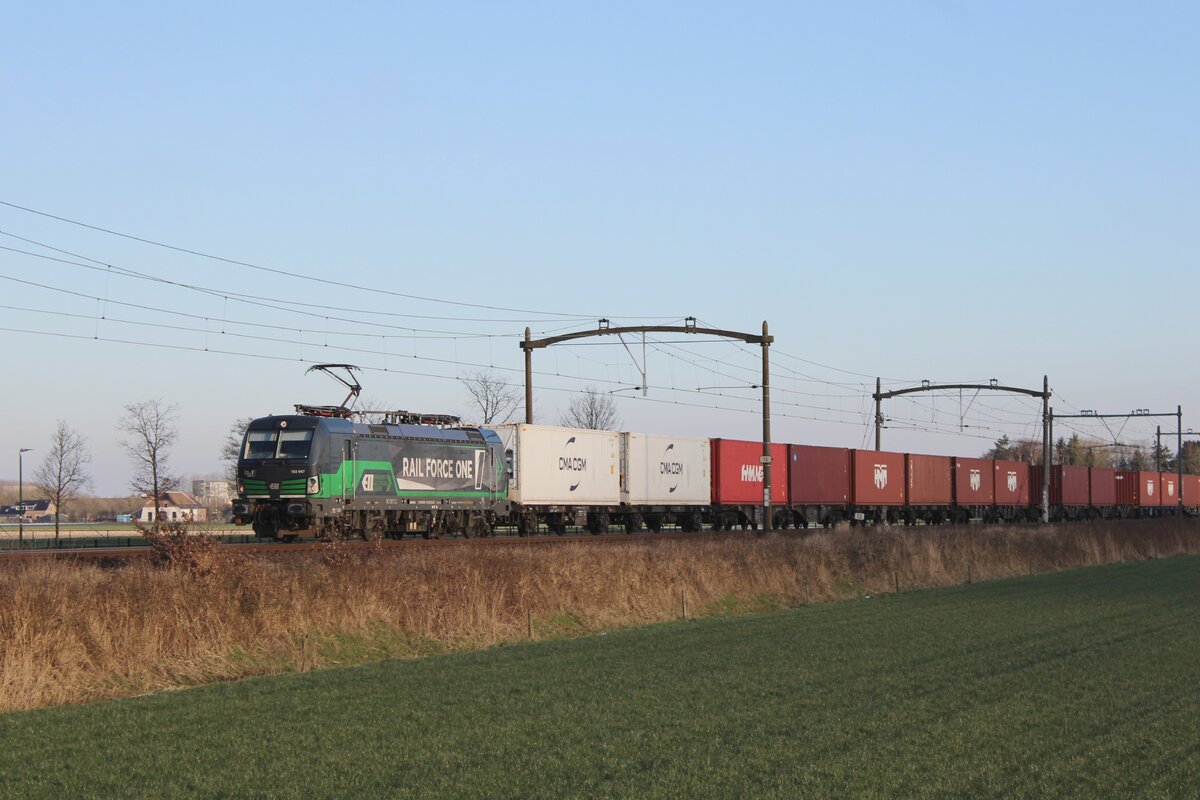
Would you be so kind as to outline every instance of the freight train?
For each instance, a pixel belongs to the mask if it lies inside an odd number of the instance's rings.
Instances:
[[[399,537],[406,534],[484,536],[503,526],[525,536],[544,529],[561,534],[572,525],[600,533],[617,524],[629,533],[674,526],[682,530],[754,528],[764,523],[762,442],[603,431],[522,424],[481,427],[462,426],[452,417],[400,415],[380,425],[317,415],[298,414],[255,419],[246,431],[237,467],[238,493],[233,512],[237,524],[250,524],[259,537],[289,540],[299,536]],[[867,524],[1037,520],[1040,516],[1042,467],[1021,462],[790,444],[772,444],[770,512],[774,528]],[[1153,516],[1177,513],[1181,495],[1186,513],[1200,512],[1200,476],[1165,473],[1053,465],[1049,477],[1052,518]]]

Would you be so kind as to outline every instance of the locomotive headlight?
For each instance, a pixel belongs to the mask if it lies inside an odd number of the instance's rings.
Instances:
[[[307,484],[307,494],[317,494],[320,490],[320,478],[316,475],[308,477]]]

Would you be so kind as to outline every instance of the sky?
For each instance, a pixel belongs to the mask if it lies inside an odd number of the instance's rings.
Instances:
[[[58,419],[87,437],[97,494],[126,494],[132,466],[117,445],[125,405],[155,398],[176,407],[179,436],[169,467],[184,478],[218,475],[221,444],[235,419],[342,401],[342,387],[306,368],[316,362],[356,363],[368,405],[471,416],[462,378],[482,369],[521,385],[523,329],[540,336],[612,325],[673,325],[692,315],[701,326],[770,335],[773,440],[870,447],[873,387],[986,381],[1037,389],[1048,375],[1057,413],[1184,410],[1184,426],[1199,429],[1200,395],[1189,358],[1200,246],[1200,103],[1196,103],[1198,5],[1186,3],[620,3],[25,4],[9,13],[0,38],[0,346],[7,357],[0,479],[15,478],[22,446],[27,477],[44,456]],[[761,435],[761,349],[710,337],[658,334],[591,339],[534,353],[536,420],[551,423],[589,385],[614,397],[623,430],[750,439]],[[885,403],[885,449],[977,456],[1000,436],[1040,436],[1039,401],[1005,394],[944,392]],[[1055,430],[1145,444],[1162,418],[1070,422]]]

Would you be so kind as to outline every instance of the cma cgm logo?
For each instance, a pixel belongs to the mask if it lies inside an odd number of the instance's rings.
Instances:
[[[877,488],[882,490],[886,487],[888,480],[888,471],[887,464],[874,464],[874,483]]]
[[[1007,473],[1007,482],[1006,484],[1009,492],[1015,492],[1017,489],[1017,474],[1014,470]]]
[[[560,472],[568,471],[571,472],[586,472],[586,458],[571,455],[570,447],[576,443],[576,437],[572,436],[566,442],[563,453],[558,460],[558,465]],[[582,477],[569,487],[569,491],[573,492],[577,490],[582,481]]]
[[[1174,496],[1174,487],[1175,489],[1174,481],[1166,481],[1166,493],[1170,496]]]
[[[673,477],[675,482],[668,488],[668,493],[673,493],[677,490],[683,470],[683,463],[672,459],[674,444],[670,443],[665,449],[659,465],[660,475]]]
[[[1147,496],[1154,496],[1154,481],[1151,479],[1147,479],[1146,486]]]
[[[969,483],[971,490],[977,492],[981,489],[981,472],[977,469],[970,470]]]

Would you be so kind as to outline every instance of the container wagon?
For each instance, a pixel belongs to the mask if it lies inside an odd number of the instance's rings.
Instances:
[[[905,454],[906,493],[905,521],[911,523],[919,520],[933,524],[939,524],[948,520],[953,500],[953,476],[951,457],[914,454]]]
[[[1024,462],[1004,460],[993,461],[994,471],[995,516],[1004,521],[1032,520],[1037,518],[1036,506],[1040,504],[1041,498],[1040,471],[1036,484],[1033,479],[1032,465]]]
[[[851,450],[851,493],[851,523],[870,522],[897,522],[901,517],[905,500],[905,456],[901,453],[867,450]]]
[[[627,532],[632,533],[645,527],[656,532],[665,524],[675,524],[685,531],[699,530],[705,517],[711,514],[711,446],[708,438],[691,438],[633,433],[620,433],[620,497],[623,523]]]
[[[851,497],[850,475],[851,451],[847,448],[800,445],[788,445],[788,459],[789,503],[794,524],[801,528],[816,525],[830,526],[847,518]]]
[[[1144,516],[1159,516],[1162,505],[1161,478],[1160,473],[1152,471],[1139,471],[1138,476],[1138,484],[1140,492],[1140,508]]]
[[[1106,518],[1117,516],[1117,500],[1116,477],[1117,472],[1115,469],[1092,467],[1090,471],[1089,481],[1090,491],[1090,504],[1093,516],[1098,516]]]
[[[569,524],[584,525],[594,534],[606,532],[614,515],[623,514],[619,471],[620,436],[617,432],[523,424],[497,426],[495,430],[503,443],[506,459],[510,465],[509,499],[513,505],[512,516],[520,535],[536,534],[540,523],[561,535]]]
[[[1196,475],[1184,474],[1181,489],[1184,508],[1190,513],[1196,513],[1200,508],[1200,475]]]
[[[729,530],[735,526],[755,528],[762,522],[764,466],[761,461],[763,442],[715,438],[710,440],[712,469],[712,499],[711,522],[715,529]],[[770,495],[773,528],[780,529],[787,527],[790,520],[788,505],[788,470],[787,447],[783,444],[771,444],[772,468]]]
[[[1163,507],[1164,513],[1173,513],[1173,509],[1177,509],[1179,501],[1179,488],[1177,485],[1179,477],[1176,473],[1160,472],[1161,502]]]
[[[1089,515],[1090,499],[1089,472],[1088,467],[1071,465],[1051,465],[1050,470],[1050,502],[1052,519],[1078,519]],[[1041,487],[1043,478],[1043,467],[1039,465],[1032,465],[1030,472],[1032,482],[1035,487]]]
[[[954,521],[965,524],[972,518],[980,518],[990,522],[994,515],[996,470],[992,461],[984,459],[955,457],[952,462],[954,495],[953,502]]]

